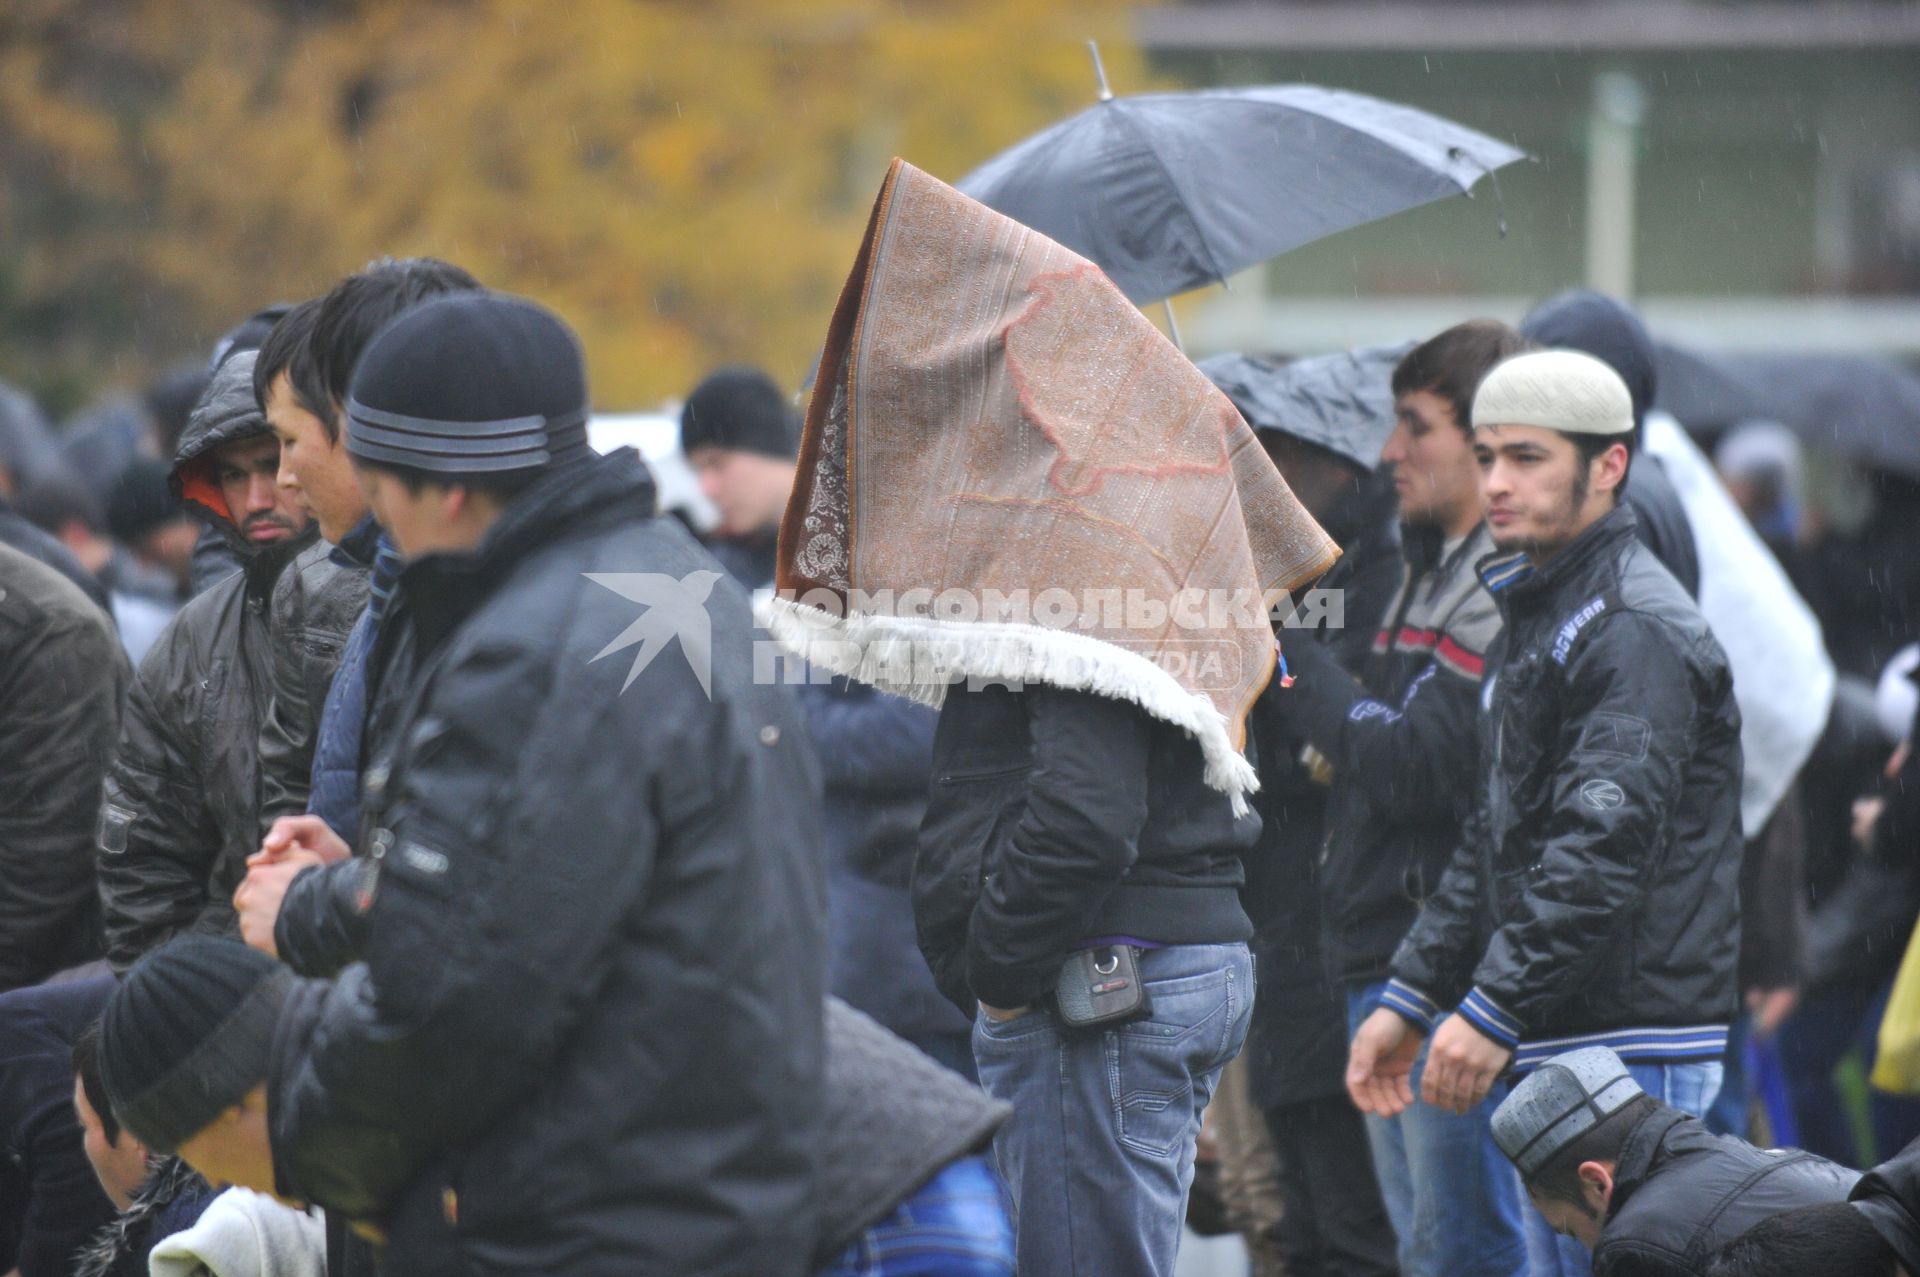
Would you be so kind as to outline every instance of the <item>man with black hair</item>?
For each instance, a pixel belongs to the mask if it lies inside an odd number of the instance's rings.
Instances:
[[[158,636],[135,676],[98,816],[97,868],[108,959],[123,971],[151,946],[180,931],[233,929],[232,892],[244,875],[246,857],[257,847],[258,781],[257,740],[267,703],[270,653],[268,601],[286,564],[314,541],[309,517],[295,495],[277,483],[278,447],[252,396],[252,352],[223,364],[189,421],[172,474],[175,491],[221,534],[245,568],[190,601]]]
[[[682,409],[680,445],[706,496],[720,511],[721,522],[707,547],[735,577],[752,590],[772,585],[778,529],[793,487],[800,433],[799,417],[789,399],[766,373],[752,367],[730,366],[711,372],[689,395]]]
[[[791,694],[754,681],[750,603],[676,522],[650,515],[645,467],[630,450],[599,459],[587,445],[585,364],[573,334],[551,313],[515,297],[469,292],[413,308],[376,337],[354,371],[343,439],[371,505],[405,559],[387,619],[412,644],[406,695],[375,700],[364,817],[366,859],[353,863],[340,975],[302,988],[274,1042],[270,1079],[274,1172],[283,1192],[387,1228],[389,1271],[434,1273],[481,1261],[499,1272],[780,1274],[804,1272],[815,1237],[814,1171],[821,1099],[823,961],[816,766]],[[302,870],[347,856],[348,847],[309,816],[281,864]],[[244,911],[267,885],[250,879],[236,899]]]
[[[1394,952],[1456,845],[1472,787],[1476,706],[1485,656],[1500,628],[1498,608],[1473,569],[1494,547],[1485,525],[1469,420],[1473,394],[1492,367],[1526,346],[1504,323],[1476,319],[1448,329],[1408,352],[1392,370],[1395,423],[1380,456],[1392,469],[1402,527],[1398,590],[1383,617],[1352,621],[1378,629],[1356,679],[1323,643],[1286,642],[1296,684],[1281,696],[1281,722],[1331,763],[1332,779],[1320,890],[1327,964],[1341,987],[1348,1035],[1382,1002]],[[1401,1270],[1409,1277],[1512,1277],[1527,1266],[1518,1191],[1486,1132],[1490,1103],[1462,1115],[1424,1104],[1395,1115],[1372,1113],[1366,1123],[1381,1187],[1399,1237]]]
[[[1616,501],[1631,462],[1632,397],[1608,365],[1576,351],[1539,351],[1512,357],[1489,373],[1474,397],[1473,421],[1495,554],[1478,566],[1504,617],[1480,700],[1479,756],[1472,813],[1444,874],[1397,952],[1383,1005],[1361,1025],[1352,1045],[1348,1087],[1363,1110],[1396,1114],[1412,1103],[1414,1062],[1425,1044],[1421,1099],[1462,1113],[1481,1103],[1511,1066],[1523,1072],[1576,1045],[1611,1046],[1643,1089],[1676,1108],[1700,1115],[1718,1093],[1728,1024],[1735,1006],[1741,857],[1739,716],[1725,657],[1690,598],[1634,535],[1634,513]],[[1527,1218],[1535,1277],[1585,1272],[1585,1250],[1557,1244],[1536,1211]]]
[[[1556,1231],[1590,1248],[1595,1277],[1695,1277],[1723,1244],[1772,1215],[1799,1207],[1842,1201],[1858,1179],[1857,1173],[1806,1152],[1759,1149],[1734,1137],[1713,1135],[1700,1120],[1648,1097],[1615,1052],[1595,1046],[1554,1057],[1517,1085],[1493,1116],[1493,1136],[1519,1172],[1536,1209]]]
[[[323,541],[298,558],[275,592],[272,607],[275,636],[271,706],[259,738],[261,773],[260,829],[264,833],[276,818],[308,811],[316,782],[315,757],[333,684],[343,664],[348,670],[331,729],[349,763],[332,765],[318,775],[326,820],[351,837],[352,794],[357,790],[359,706],[373,630],[367,607],[375,574],[385,582],[397,567],[391,560],[376,570],[382,538],[342,445],[343,414],[352,372],[365,348],[391,320],[430,298],[479,288],[477,280],[457,266],[433,258],[382,259],[337,284],[325,297],[292,309],[275,327],[262,347],[253,382],[255,394],[281,442],[281,482],[301,494],[313,512]]]
[[[188,1164],[176,1156],[160,1156],[117,1118],[103,1078],[100,1057],[100,1009],[116,986],[110,979],[94,1011],[94,1021],[78,1035],[71,1049],[71,1107],[78,1115],[85,1155],[117,1213],[99,1226],[83,1247],[62,1257],[72,1277],[146,1277],[153,1251],[162,1241],[195,1225],[218,1191]]]

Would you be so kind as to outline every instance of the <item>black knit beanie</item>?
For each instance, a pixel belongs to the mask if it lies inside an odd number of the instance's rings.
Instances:
[[[190,934],[175,939],[148,954],[127,974],[108,1003],[101,1022],[98,1059],[102,1078],[118,1121],[151,1149],[167,1154],[206,1128],[267,1077],[277,1017],[293,983],[292,973],[275,959],[232,939]]]
[[[702,447],[749,452],[791,460],[798,455],[800,428],[799,417],[777,384],[766,373],[748,366],[720,368],[702,381],[687,398],[681,414],[681,448],[684,453]]]
[[[347,406],[346,450],[356,459],[371,464],[452,476],[538,471],[590,457],[586,427],[589,405],[584,355],[572,331],[558,316],[534,303],[508,294],[480,291],[446,295],[405,312],[373,339],[354,371]]]

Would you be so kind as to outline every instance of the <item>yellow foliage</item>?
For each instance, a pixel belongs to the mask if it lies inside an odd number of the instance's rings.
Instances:
[[[569,317],[586,341],[600,407],[639,406],[680,394],[719,361],[755,361],[795,384],[810,365],[888,158],[897,153],[949,181],[1029,133],[1094,101],[1084,38],[1097,38],[1120,91],[1149,88],[1127,37],[1128,0],[721,0],[713,4],[628,0],[269,3],[251,0],[38,0],[0,29],[0,157],[29,156],[86,215],[50,215],[47,186],[9,182],[0,220],[14,263],[0,309],[32,314],[74,287],[91,297],[104,276],[136,291],[135,363],[177,353],[272,299],[310,295],[377,254],[434,254],[462,263],[491,285],[536,297]],[[0,331],[0,358],[28,359],[36,335]]]

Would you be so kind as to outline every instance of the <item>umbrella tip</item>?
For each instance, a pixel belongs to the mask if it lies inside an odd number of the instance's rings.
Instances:
[[[1092,60],[1098,87],[1099,102],[1111,101],[1114,97],[1108,82],[1096,40],[1090,38],[1085,41]]]

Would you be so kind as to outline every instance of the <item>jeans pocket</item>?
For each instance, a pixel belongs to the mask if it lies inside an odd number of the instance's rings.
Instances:
[[[995,1020],[977,1009],[975,1014],[974,1037],[976,1042],[984,1041],[990,1044],[1010,1047],[1031,1045],[1046,1039],[1052,1027],[1051,1013],[1044,1006],[1036,1006],[1009,1020]]]
[[[1120,1142],[1131,1149],[1153,1157],[1170,1157],[1190,1136],[1194,1121],[1194,1078],[1225,1065],[1233,1021],[1228,973],[1224,971],[1146,984],[1153,1001],[1152,1016],[1104,1035],[1110,1099]]]

